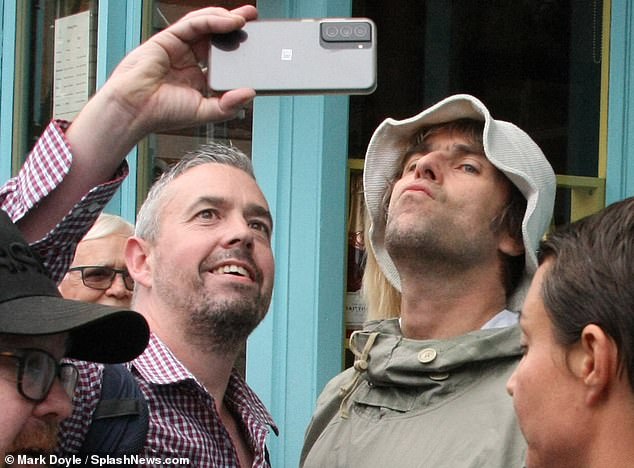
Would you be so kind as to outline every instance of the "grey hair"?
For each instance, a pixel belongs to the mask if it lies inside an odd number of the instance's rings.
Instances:
[[[141,207],[137,218],[135,235],[153,243],[159,235],[160,217],[165,190],[173,180],[192,168],[206,164],[222,164],[236,168],[243,171],[255,180],[254,172],[251,159],[238,148],[215,142],[209,142],[200,146],[195,150],[187,153],[177,163],[172,166],[152,185],[144,202]]]
[[[82,240],[83,241],[98,239],[106,237],[115,234],[121,234],[125,236],[132,236],[135,230],[134,225],[123,218],[116,215],[105,213],[101,213],[90,230],[86,234]]]

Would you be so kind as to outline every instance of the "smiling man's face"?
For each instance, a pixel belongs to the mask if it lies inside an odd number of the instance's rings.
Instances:
[[[164,195],[165,202],[161,211],[159,235],[153,247],[153,292],[176,313],[183,315],[189,335],[204,337],[229,344],[246,337],[265,316],[271,298],[274,274],[274,263],[271,245],[272,221],[267,202],[254,179],[241,170],[223,164],[205,164],[188,170],[173,181]]]

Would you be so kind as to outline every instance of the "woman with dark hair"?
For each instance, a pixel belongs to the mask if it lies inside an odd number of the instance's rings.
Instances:
[[[540,262],[521,314],[523,358],[506,386],[513,399],[520,426],[528,444],[526,466],[530,468],[547,466],[558,467],[602,467],[631,466],[634,455],[634,313],[634,197],[611,205],[602,211],[557,231],[541,244]]]

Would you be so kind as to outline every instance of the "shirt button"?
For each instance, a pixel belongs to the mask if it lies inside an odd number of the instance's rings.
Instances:
[[[424,364],[432,362],[435,358],[436,358],[437,354],[436,350],[432,348],[426,348],[424,349],[418,353],[418,361]]]
[[[93,202],[87,208],[87,210],[91,213],[93,213],[100,210],[102,207],[99,203]]]

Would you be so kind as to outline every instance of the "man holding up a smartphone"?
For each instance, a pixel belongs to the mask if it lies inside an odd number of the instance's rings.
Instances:
[[[191,12],[179,21],[151,38],[128,54],[115,69],[111,76],[84,107],[72,123],[56,120],[51,122],[36,144],[19,175],[0,188],[0,207],[8,212],[29,242],[38,241],[36,247],[55,279],[60,280],[73,257],[74,249],[128,173],[125,156],[144,137],[153,132],[198,126],[211,121],[223,121],[234,117],[240,109],[255,97],[253,89],[239,89],[209,96],[207,85],[207,71],[200,67],[207,61],[210,34],[228,32],[242,27],[246,22],[257,18],[257,10],[249,5],[230,11],[212,7]],[[54,242],[50,234],[63,233],[63,242]],[[60,229],[52,231],[60,221],[64,224]]]

